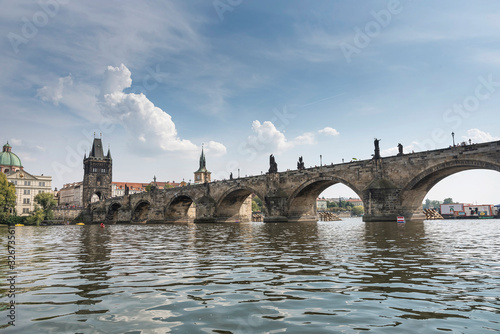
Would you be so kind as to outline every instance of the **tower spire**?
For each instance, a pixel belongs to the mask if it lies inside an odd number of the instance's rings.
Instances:
[[[204,168],[206,169],[206,161],[204,153],[204,144],[202,144],[202,150],[200,158],[200,170]]]

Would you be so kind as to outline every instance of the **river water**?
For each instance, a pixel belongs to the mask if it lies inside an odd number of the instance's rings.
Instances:
[[[15,271],[14,278],[15,296],[9,295],[7,259],[7,227],[1,227],[1,271],[0,328],[7,333],[328,333],[484,333],[500,331],[500,220],[472,220],[409,222],[364,223],[359,219],[345,219],[344,221],[288,224],[243,223],[237,224],[110,225],[103,229],[96,225],[80,226],[15,227]],[[6,327],[10,310],[5,308],[15,301],[14,326]]]

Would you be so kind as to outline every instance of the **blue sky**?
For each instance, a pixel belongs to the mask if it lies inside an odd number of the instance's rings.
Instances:
[[[403,143],[406,152],[446,147],[452,143],[451,131],[455,133],[455,141],[481,142],[500,139],[497,121],[500,98],[500,8],[497,1],[448,1],[432,2],[402,1],[263,1],[235,0],[151,1],[140,3],[129,1],[19,0],[3,3],[0,24],[0,99],[2,107],[2,128],[0,140],[11,144],[28,172],[53,176],[54,186],[81,180],[83,154],[90,149],[94,131],[112,149],[114,181],[149,182],[155,175],[159,181],[189,181],[197,168],[202,143],[207,157],[207,166],[215,179],[228,178],[229,174],[254,175],[267,171],[269,154],[275,154],[279,170],[294,169],[299,156],[303,156],[306,166],[328,163],[370,158],[373,151],[373,137],[381,138],[382,155],[395,155],[397,143]],[[450,197],[463,202],[500,203],[500,176],[497,172],[471,171],[445,179],[428,193],[431,199]],[[325,192],[326,196],[355,196],[346,187],[334,186]]]

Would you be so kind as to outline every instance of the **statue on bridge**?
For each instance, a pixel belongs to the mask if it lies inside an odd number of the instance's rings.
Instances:
[[[129,194],[129,188],[127,184],[125,184],[125,193],[124,191],[125,196],[128,196]]]
[[[230,180],[233,180],[233,174],[231,171],[230,176]]]
[[[300,155],[299,160],[297,163],[297,168],[298,170],[302,170],[306,168],[305,167],[303,160],[303,157],[301,156]]]
[[[373,159],[379,159],[381,158],[380,154],[380,150],[379,145],[380,139],[375,138],[374,141],[375,150],[374,151],[374,155]]]
[[[398,156],[402,156],[404,154],[403,151],[403,145],[400,143],[398,143]]]
[[[276,164],[275,159],[272,153],[270,156],[270,164],[269,173],[276,173],[278,172],[277,163]]]

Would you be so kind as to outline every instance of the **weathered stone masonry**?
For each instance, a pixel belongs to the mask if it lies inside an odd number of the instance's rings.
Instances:
[[[281,222],[314,221],[318,219],[316,211],[316,198],[327,188],[337,183],[345,184],[358,194],[364,203],[365,209],[364,221],[374,221],[395,220],[398,215],[403,215],[409,220],[418,220],[426,218],[422,212],[421,205],[428,191],[442,179],[457,172],[474,169],[486,169],[500,171],[500,141],[487,143],[455,147],[430,151],[310,168],[200,184],[163,190],[154,189],[150,192],[108,199],[90,205],[89,210],[90,219],[94,222],[104,221],[109,223],[132,222],[162,223],[191,221],[198,222],[224,222],[247,221],[251,218],[240,215],[239,209],[244,200],[253,193],[263,199],[265,222]],[[194,202],[196,207],[195,219],[190,219],[187,213],[189,208]]]

